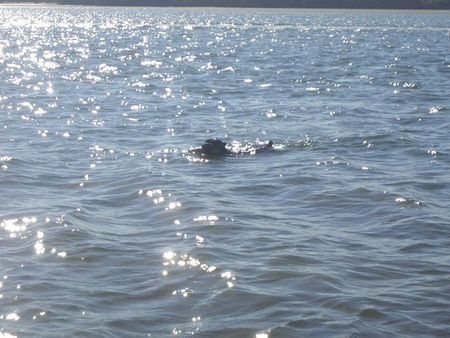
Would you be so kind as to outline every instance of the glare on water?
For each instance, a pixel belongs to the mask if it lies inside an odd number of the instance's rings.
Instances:
[[[128,337],[203,336],[212,337],[391,336],[446,336],[449,331],[449,216],[448,209],[450,146],[448,139],[450,99],[448,13],[170,9],[140,8],[96,8],[0,5],[0,327],[0,338],[37,336]],[[217,137],[228,143],[226,156],[207,157],[195,152],[206,139]],[[271,139],[274,143],[269,151],[262,151]]]

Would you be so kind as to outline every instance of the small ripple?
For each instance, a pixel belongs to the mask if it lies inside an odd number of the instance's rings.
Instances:
[[[436,114],[442,112],[446,110],[443,106],[433,106],[428,109],[429,114]]]
[[[421,202],[413,198],[411,198],[399,196],[395,198],[395,202],[403,206],[422,207],[425,205]]]
[[[433,245],[426,243],[412,243],[414,244],[409,244],[399,249],[399,251],[403,252],[412,253],[423,253],[434,249],[434,245]]]
[[[379,320],[387,318],[388,316],[384,313],[376,309],[372,308],[367,308],[362,310],[358,313],[359,318],[360,317],[370,320]]]

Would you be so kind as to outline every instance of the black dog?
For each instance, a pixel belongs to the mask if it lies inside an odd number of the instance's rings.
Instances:
[[[199,148],[194,149],[194,152],[199,153],[207,157],[220,157],[228,155],[235,155],[252,154],[266,151],[272,149],[273,143],[271,140],[267,144],[248,147],[227,147],[226,143],[219,139],[215,138],[216,139],[207,139],[203,145]]]
[[[204,155],[211,156],[224,156],[230,154],[230,152],[226,147],[226,143],[218,139],[207,139],[201,148]]]

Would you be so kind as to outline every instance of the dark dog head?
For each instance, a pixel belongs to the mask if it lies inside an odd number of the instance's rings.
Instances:
[[[209,139],[205,141],[205,142],[202,146],[202,151],[205,155],[212,156],[221,156],[225,155],[229,152],[228,151],[225,146],[226,146],[226,143],[218,139]]]

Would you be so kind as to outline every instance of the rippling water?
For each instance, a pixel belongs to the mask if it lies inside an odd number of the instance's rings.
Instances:
[[[0,6],[0,337],[165,337],[169,336],[232,337],[327,337],[446,336],[450,331],[450,133],[450,26],[448,13],[386,12],[280,11],[25,7]],[[202,161],[186,151],[211,137],[246,143],[274,140],[274,152]]]

